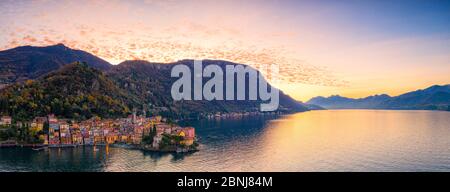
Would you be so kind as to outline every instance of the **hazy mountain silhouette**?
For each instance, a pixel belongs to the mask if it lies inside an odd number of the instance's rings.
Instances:
[[[416,109],[439,110],[450,110],[450,85],[435,85],[425,89],[409,92],[398,96],[392,97],[385,94],[381,95],[376,95],[364,98],[356,99],[348,98],[337,95],[326,97],[315,97],[309,100],[306,104],[312,104],[321,106],[328,109]]]

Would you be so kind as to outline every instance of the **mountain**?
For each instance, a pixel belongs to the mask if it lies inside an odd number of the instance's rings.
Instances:
[[[393,98],[379,105],[380,108],[397,109],[441,109],[448,110],[450,106],[450,84],[446,85],[435,85],[425,89],[406,93]]]
[[[17,82],[22,82],[28,79],[35,79],[50,72],[58,69],[67,64],[79,61],[88,63],[89,66],[102,70],[106,70],[110,68],[111,64],[91,54],[84,51],[71,49],[61,44],[44,47],[24,46],[2,51],[0,51],[0,88],[6,84]]]
[[[387,95],[378,95],[357,99],[342,97],[338,95],[327,97],[317,97],[310,99],[307,103],[321,106],[330,109],[414,109],[437,110],[450,110],[450,85],[435,85],[425,89],[406,93],[395,97],[391,97]]]
[[[391,97],[387,95],[383,94],[384,95],[377,95],[371,96],[364,98],[354,99],[343,97],[338,95],[334,95],[329,97],[315,97],[306,102],[307,104],[311,104],[320,106],[329,109],[347,109],[370,108],[375,108],[381,104],[382,103],[390,99],[391,99]]]
[[[118,65],[111,68],[107,73],[110,78],[117,82],[119,87],[128,91],[128,92],[136,95],[146,103],[151,104],[150,109],[159,112],[163,111],[163,113],[176,114],[184,116],[195,116],[206,113],[225,112],[233,112],[258,111],[262,101],[258,100],[254,101],[249,100],[237,101],[216,101],[218,100],[208,101],[204,100],[198,101],[174,101],[171,96],[171,86],[177,79],[170,76],[171,71],[173,67],[179,64],[183,64],[193,69],[194,60],[182,60],[177,62],[164,64],[158,63],[152,63],[145,61],[126,61]],[[296,101],[284,93],[280,92],[280,111],[304,111],[308,110],[305,105]],[[226,65],[238,65],[240,64],[225,61],[213,60],[203,60],[203,66],[214,64],[218,65],[224,69]],[[204,78],[203,84],[209,79]],[[245,92],[248,93],[248,86]]]
[[[194,117],[221,112],[251,112],[258,111],[262,101],[258,100],[254,101],[247,100],[239,101],[173,101],[170,91],[172,84],[178,78],[171,78],[171,68],[178,64],[184,64],[193,69],[193,60],[183,60],[172,63],[153,63],[138,60],[122,62],[118,65],[112,65],[88,53],[68,48],[61,44],[47,47],[20,47],[0,52],[0,79],[9,84],[0,89],[0,113],[26,118],[53,113],[61,117],[81,119],[97,115],[101,117],[120,117],[130,113],[134,109],[139,109],[137,113],[142,113],[142,109],[153,114],[159,114],[176,118]],[[306,105],[297,101],[280,91],[280,104],[279,111],[288,112],[309,110]],[[202,65],[217,64],[224,69],[226,65],[242,65],[235,63],[217,60],[204,60]],[[86,61],[68,64],[72,61]]]
[[[56,71],[48,74],[36,80],[28,80],[24,82],[15,84],[7,87],[0,92],[0,112],[3,114],[8,114],[20,119],[28,119],[37,116],[45,116],[48,114],[53,113],[61,117],[80,119],[85,119],[97,115],[103,117],[113,117],[124,116],[130,112],[129,106],[138,101],[134,96],[117,87],[115,83],[108,78],[99,70],[89,67],[86,63],[78,63],[68,64]]]

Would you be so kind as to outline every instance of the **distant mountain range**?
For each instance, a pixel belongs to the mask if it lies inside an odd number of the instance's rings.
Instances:
[[[370,96],[368,97],[356,99],[348,98],[337,95],[326,97],[315,97],[306,102],[308,104],[318,105],[327,109],[412,109],[435,110],[445,110],[450,111],[450,85],[435,85],[425,89],[409,92],[398,96],[392,97],[386,94]]]
[[[125,61],[117,65],[113,65],[87,52],[71,49],[61,44],[43,47],[24,46],[0,52],[0,113],[19,116],[25,118],[31,116],[44,115],[51,112],[61,117],[76,118],[88,118],[94,115],[105,117],[115,117],[130,113],[134,108],[138,108],[140,113],[144,108],[148,112],[162,114],[166,116],[183,117],[197,117],[205,113],[258,111],[261,101],[174,101],[171,96],[170,91],[172,83],[178,79],[169,77],[172,67],[178,64],[185,64],[193,68],[193,60],[183,60],[172,63],[151,63],[147,61]],[[305,111],[309,108],[304,104],[293,99],[280,91],[280,111]],[[233,62],[213,60],[204,60],[202,65],[216,64],[222,67],[226,65],[241,65]]]

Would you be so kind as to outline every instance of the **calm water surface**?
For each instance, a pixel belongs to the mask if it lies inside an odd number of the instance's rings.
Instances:
[[[0,171],[450,171],[450,112],[428,111],[349,110],[328,110],[300,113],[274,118],[255,117],[237,120],[220,120],[191,122],[196,128],[202,144],[199,152],[184,155],[176,154],[159,154],[119,148],[99,148],[95,150],[91,147],[81,147],[73,149],[51,149],[47,151],[33,151],[29,149],[6,148],[0,149]]]

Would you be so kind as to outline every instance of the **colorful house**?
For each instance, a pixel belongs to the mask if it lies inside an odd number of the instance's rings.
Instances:
[[[0,124],[5,125],[11,125],[12,123],[12,118],[9,116],[2,116],[1,119]]]
[[[59,127],[60,129],[59,125],[58,120],[55,116],[51,114],[52,115],[48,115],[49,131],[49,132],[53,133],[54,132],[59,131]]]
[[[159,149],[159,143],[160,143],[162,139],[162,135],[158,135],[154,137],[153,140],[152,147],[158,149]]]
[[[61,122],[59,125],[60,136],[61,144],[72,144],[72,137],[70,133],[70,127],[68,123],[66,122]]]
[[[178,131],[177,135],[183,137],[183,139],[180,143],[188,146],[193,144],[195,137],[195,128],[191,127],[183,127],[185,128],[178,129]]]
[[[34,118],[31,124],[31,128],[35,130],[34,131],[38,132],[43,130],[44,125],[47,120],[47,118],[43,117],[38,117]]]

